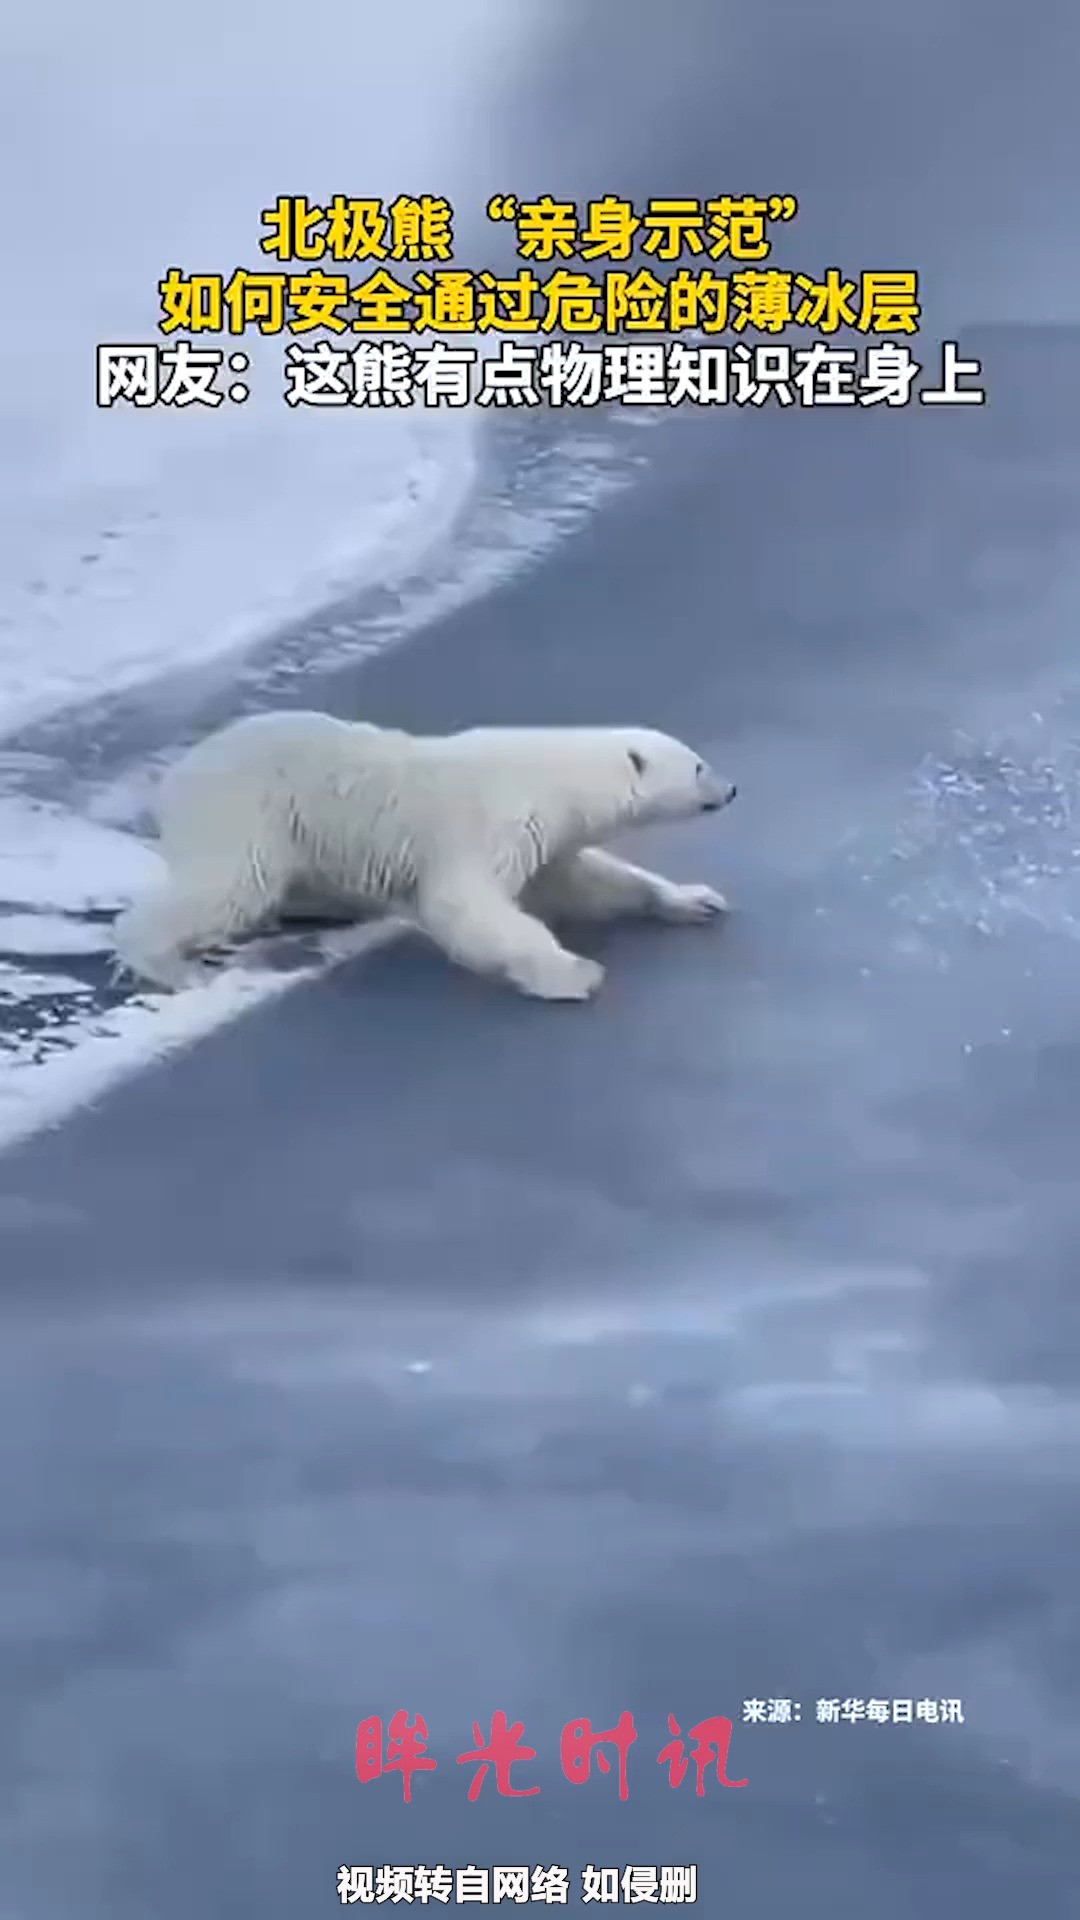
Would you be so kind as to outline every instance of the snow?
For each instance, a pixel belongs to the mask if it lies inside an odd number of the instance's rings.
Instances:
[[[71,954],[92,954],[106,952],[108,945],[108,927],[43,915],[19,914],[4,914],[0,911],[0,954],[6,959],[16,956]]]
[[[0,909],[80,913],[93,909],[114,907],[132,896],[161,872],[157,852],[133,837],[83,819],[59,807],[13,798],[0,799]]]
[[[97,409],[94,354],[98,343],[155,341],[159,281],[171,265],[191,274],[275,265],[259,252],[260,211],[282,194],[395,196],[404,192],[443,192],[455,207],[459,242],[471,217],[479,230],[489,188],[481,170],[486,91],[527,32],[531,10],[472,0],[399,11],[330,0],[306,22],[276,1],[239,0],[227,10],[196,0],[167,29],[136,0],[109,0],[92,9],[61,0],[9,20],[0,77],[0,158],[6,175],[34,185],[7,198],[5,248],[15,290],[0,315],[0,736],[57,709],[245,646],[349,584],[374,579],[391,586],[453,524],[475,480],[475,413],[287,408],[281,395],[281,338],[228,340],[251,356],[250,400],[216,409]]]

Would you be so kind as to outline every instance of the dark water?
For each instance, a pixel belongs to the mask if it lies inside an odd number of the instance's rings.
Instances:
[[[5,1282],[2,1507],[6,1911],[20,1917],[331,1912],[341,1862],[552,1866],[694,1864],[705,1911],[942,1920],[970,1904],[1004,1918],[1022,1898],[1053,1919],[1074,1912],[1080,1770],[1075,1483],[1080,1462],[1077,1149],[1074,533],[1080,487],[1076,336],[1036,325],[971,332],[993,395],[987,409],[676,419],[656,429],[642,482],[544,566],[386,655],[312,690],[339,708],[423,728],[482,721],[643,719],[688,735],[739,781],[738,807],[715,823],[651,838],[657,865],[725,887],[739,911],[723,932],[622,930],[599,941],[610,976],[593,1007],[528,1006],[402,947],[293,995],[3,1161],[0,1246]],[[1063,258],[1073,195],[1051,185],[1076,145],[1054,119],[1077,34],[1054,9],[871,20],[853,11],[758,8],[749,21],[686,6],[678,33],[632,11],[576,25],[517,111],[548,143],[551,191],[586,190],[686,191],[735,167],[831,207],[806,223],[823,248],[925,259],[946,287],[963,253],[973,322],[994,318],[1015,262]],[[396,1776],[358,1784],[352,1758],[358,1720],[422,1714],[437,1763],[404,1805]],[[667,1784],[668,1717],[731,1717],[730,1789]],[[559,1729],[581,1715],[605,1729],[634,1715],[625,1803],[614,1770],[574,1785],[559,1768]],[[499,1711],[524,1724],[526,1805],[455,1763]],[[859,1715],[819,1722],[817,1702],[912,1702],[912,1724]],[[931,1723],[925,1703],[958,1700],[962,1723]],[[744,1701],[782,1705],[745,1725]]]

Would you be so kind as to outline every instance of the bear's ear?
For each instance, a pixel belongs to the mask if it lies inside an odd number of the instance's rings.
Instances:
[[[643,755],[631,748],[628,752],[629,759],[636,772],[639,776],[643,776],[646,770],[646,761]]]

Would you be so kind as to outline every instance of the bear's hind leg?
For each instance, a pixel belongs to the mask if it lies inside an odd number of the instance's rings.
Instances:
[[[525,912],[481,876],[464,875],[456,885],[443,878],[437,888],[422,890],[417,902],[416,923],[454,962],[479,973],[501,975],[525,995],[552,1001],[584,1001],[598,990],[605,972],[598,962],[565,950],[541,922]]]
[[[192,979],[194,954],[235,940],[252,931],[275,909],[279,897],[265,885],[265,877],[249,868],[239,874],[208,871],[178,879],[170,875],[162,884],[123,912],[114,924],[113,941],[117,966],[157,986],[177,989]]]
[[[624,917],[654,918],[675,924],[706,922],[726,910],[724,897],[707,886],[681,884],[622,860],[600,848],[587,848],[550,864],[530,884],[529,901],[539,912],[557,919],[606,920]]]

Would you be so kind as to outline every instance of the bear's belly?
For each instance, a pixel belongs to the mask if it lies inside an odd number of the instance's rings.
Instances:
[[[376,917],[389,910],[389,903],[338,888],[332,882],[312,881],[296,882],[290,887],[280,910],[280,920],[290,923],[318,923],[350,924],[365,918]]]

